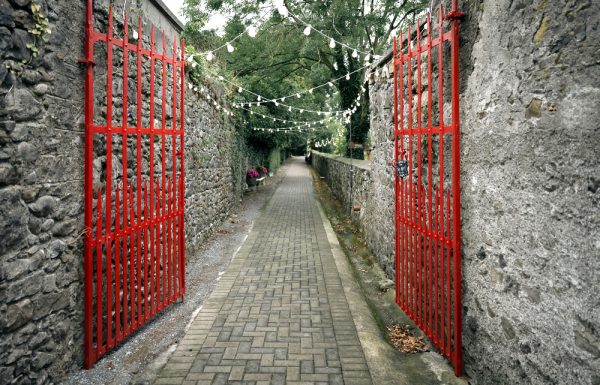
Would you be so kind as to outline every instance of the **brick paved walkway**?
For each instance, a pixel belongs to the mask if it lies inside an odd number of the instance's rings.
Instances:
[[[229,268],[156,379],[156,384],[372,384],[363,352],[313,194],[310,175],[302,160],[294,159],[288,167],[286,176]]]

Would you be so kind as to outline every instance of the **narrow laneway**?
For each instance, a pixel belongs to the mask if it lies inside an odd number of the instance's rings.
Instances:
[[[291,161],[284,179],[229,268],[156,379],[155,384],[223,384],[227,383],[266,384],[320,383],[337,384],[371,384],[371,378],[331,250],[313,193],[310,174],[300,158]]]

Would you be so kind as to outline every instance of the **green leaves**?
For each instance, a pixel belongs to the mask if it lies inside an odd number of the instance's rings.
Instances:
[[[296,18],[280,16],[271,0],[186,0],[184,12],[190,21],[186,27],[186,41],[191,42],[200,51],[211,51],[229,42],[236,48],[231,54],[224,48],[214,53],[215,60],[207,64],[207,72],[213,75],[220,75],[236,84],[223,83],[234,103],[257,102],[256,95],[237,92],[237,84],[270,100],[308,90],[332,80],[332,85],[316,89],[311,93],[303,93],[301,98],[292,97],[281,103],[304,109],[321,111],[350,109],[360,93],[364,72],[358,72],[347,79],[346,75],[364,66],[365,54],[353,55],[355,47],[358,51],[382,54],[388,47],[388,38],[401,24],[425,6],[426,0],[324,0],[318,1],[282,0],[289,12],[311,25],[310,36],[302,34],[306,26]],[[250,107],[254,113],[238,109],[237,120],[239,125],[245,129],[253,143],[266,147],[295,145],[310,138],[332,137],[330,129],[297,133],[268,133],[252,131],[252,127],[275,128],[285,126],[280,120],[273,122],[272,118],[297,121],[318,121],[324,117],[313,113],[302,113],[273,103]],[[369,130],[368,98],[364,98],[359,109],[352,118],[352,138],[345,139],[364,144]],[[233,15],[224,29],[225,34],[221,37],[212,32],[200,31],[211,12],[216,11]],[[258,33],[254,38],[242,33],[250,25],[256,27]],[[338,43],[331,44],[331,37]],[[326,37],[317,32],[322,31]]]
[[[47,35],[51,35],[51,30],[49,26],[49,21],[45,15],[42,10],[42,5],[35,1],[31,3],[30,7],[33,17],[35,25],[29,29],[28,28],[28,33],[34,37],[34,43],[29,43],[25,46],[30,50],[33,57],[37,57],[40,52],[40,47],[37,45],[40,41],[44,43],[48,42]]]

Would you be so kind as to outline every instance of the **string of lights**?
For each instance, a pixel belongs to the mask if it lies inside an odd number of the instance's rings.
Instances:
[[[273,103],[277,105],[281,105],[285,107],[291,107],[288,105],[283,103],[286,99],[291,98],[301,98],[301,96],[307,93],[312,94],[316,90],[325,87],[329,87],[333,89],[334,83],[342,79],[350,80],[350,76],[363,70],[369,66],[367,65],[362,67],[348,73],[344,75],[330,80],[326,82],[308,89],[284,96],[275,98],[267,98],[254,92],[239,86],[237,86],[238,92],[243,91],[251,94],[257,97],[258,101],[254,102],[246,102],[243,104],[250,105],[260,105],[266,103]],[[292,109],[296,108],[292,106]],[[230,81],[229,83],[233,85]]]
[[[326,140],[316,141],[312,145],[316,148],[322,148],[335,143],[335,141],[333,137],[330,137],[332,138]]]
[[[323,128],[327,120],[322,120],[310,122],[305,122],[299,125],[286,127],[256,127],[252,129],[255,131],[262,131],[271,133],[278,132],[299,132],[314,131],[318,128]],[[197,86],[189,82],[187,87],[195,93],[199,94],[212,104],[217,110],[221,110],[228,116],[234,116],[233,112],[226,107],[220,104],[216,99],[211,96],[206,87],[202,86]]]
[[[350,76],[367,68],[369,66],[364,66],[338,78],[332,79],[324,83],[306,90],[299,91],[293,94],[281,97],[271,98],[261,95],[242,86],[235,82],[225,78],[221,75],[211,73],[211,75],[217,77],[219,80],[229,84],[237,89],[239,93],[248,93],[256,97],[257,102],[240,102],[235,104],[234,107],[257,106],[263,105],[271,103],[277,107],[281,106],[287,108],[291,113],[292,109],[301,113],[315,113],[319,115],[336,113],[337,112],[343,112],[343,110],[331,111],[327,111],[315,110],[293,106],[283,102],[291,98],[301,99],[303,94],[309,93],[311,94],[317,89],[327,86],[333,87],[333,83],[343,78],[350,79]],[[365,87],[361,87],[362,92],[366,91]]]
[[[377,59],[379,55],[373,55],[369,52],[363,49],[359,49],[351,46],[332,37],[320,30],[315,28],[296,14],[292,14],[283,3],[277,5],[278,11],[282,16],[287,17],[295,21],[299,22],[305,26],[303,33],[307,37],[311,35],[311,31],[315,31],[315,33],[319,34],[329,42],[329,46],[332,50],[338,45],[342,46],[352,51],[351,57],[359,60],[360,54],[365,55],[365,63],[370,63],[371,58]],[[195,56],[204,56],[207,61],[212,61],[216,52],[226,48],[229,53],[233,53],[235,50],[233,43],[238,40],[243,36],[247,34],[248,36],[253,38],[257,36],[257,30],[255,24],[261,24],[265,19],[259,19],[256,23],[248,26],[240,33],[230,40],[215,49],[198,53],[190,54],[186,60],[194,66],[195,62],[193,60]],[[334,63],[334,67],[337,72],[337,63]]]

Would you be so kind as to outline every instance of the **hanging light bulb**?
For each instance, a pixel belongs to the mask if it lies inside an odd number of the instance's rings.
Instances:
[[[311,95],[313,93],[314,89],[310,89],[309,92]]]
[[[334,47],[335,49],[336,43],[335,41],[332,37],[329,44],[329,47],[333,49]]]
[[[137,40],[139,36],[138,37],[138,32],[135,30],[133,30],[133,34],[132,35],[134,36],[132,36],[134,40]]]
[[[253,38],[256,37],[257,32],[255,27],[253,26],[249,26],[247,30],[249,36]]]
[[[358,52],[355,48],[352,53],[352,56],[353,58],[357,58],[358,56]]]
[[[259,95],[257,98],[257,99],[259,103],[262,99],[263,98]]]
[[[276,6],[278,12],[281,16],[286,17],[288,16],[289,12],[283,1],[279,1]]]
[[[311,27],[309,24],[304,30],[304,32],[303,32],[305,36],[309,36],[311,32]]]
[[[339,70],[338,69],[338,65],[337,62],[334,62],[333,65],[335,71]]]
[[[351,74],[347,73],[345,78],[346,80],[350,80],[350,75]]]
[[[242,87],[239,87],[238,90],[239,93],[242,93],[243,90]]]
[[[188,83],[188,87],[191,91],[193,88],[193,87],[192,83]]]
[[[207,61],[210,61],[208,62],[212,61],[214,56],[213,57],[213,52],[212,51],[208,52],[208,53],[206,57]]]
[[[296,97],[299,98],[301,97],[299,92],[298,94],[297,92]]]
[[[274,101],[275,106],[277,106],[278,108],[279,104],[277,101],[276,101]]]
[[[288,109],[289,113],[290,112],[292,111],[292,107],[290,106]]]
[[[229,41],[227,44],[227,51],[230,53],[234,52],[234,48],[232,44]]]

